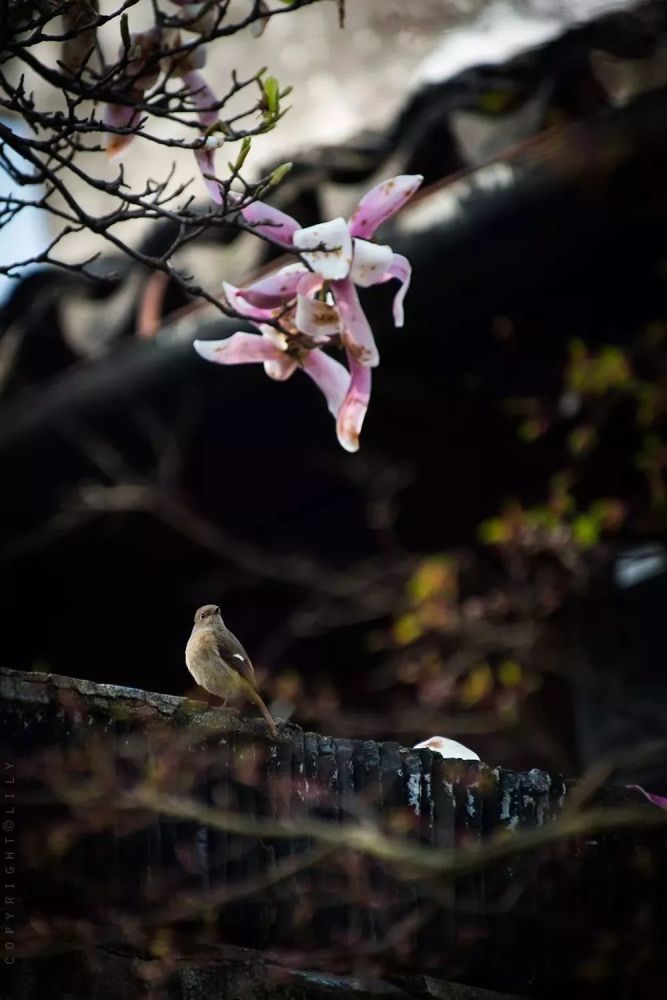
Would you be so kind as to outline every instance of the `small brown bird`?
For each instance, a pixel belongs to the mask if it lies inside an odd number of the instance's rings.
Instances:
[[[222,708],[226,705],[228,698],[241,695],[256,704],[267,722],[273,735],[277,735],[276,725],[258,690],[253,667],[248,655],[239,641],[226,627],[221,616],[220,608],[214,605],[207,605],[198,609],[195,615],[193,629],[185,651],[186,666],[197,683],[207,691],[224,699]]]

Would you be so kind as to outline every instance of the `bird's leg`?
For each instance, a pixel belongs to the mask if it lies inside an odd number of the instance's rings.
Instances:
[[[229,715],[238,716],[239,712],[238,708],[232,707],[234,706],[228,708],[226,707],[229,700],[233,693],[228,693],[224,698],[221,703],[217,705],[219,711],[226,711]]]

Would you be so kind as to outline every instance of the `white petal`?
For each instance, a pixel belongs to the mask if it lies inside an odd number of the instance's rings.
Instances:
[[[298,366],[296,360],[286,354],[277,360],[268,360],[264,362],[264,369],[267,376],[276,381],[283,381],[289,378]],[[286,334],[268,325],[260,324],[260,328],[263,338],[283,352],[287,351],[288,339]]]
[[[311,337],[317,342],[325,342],[332,336],[339,334],[341,329],[340,315],[335,307],[316,299],[311,299],[304,295],[298,295],[295,316],[295,325],[299,331]]]
[[[427,748],[439,754],[445,758],[449,759],[480,760],[479,756],[473,751],[457,741],[452,740],[444,737],[434,736],[429,739],[416,744],[412,749],[422,749]]]
[[[263,366],[265,372],[268,377],[276,381],[284,381],[290,377],[298,367],[298,363],[293,358],[286,356],[276,361],[265,361]]]
[[[394,255],[391,247],[384,245],[378,245],[362,239],[353,238],[353,261],[349,276],[355,284],[362,287],[368,287],[381,281],[383,275],[387,270],[391,263]]]
[[[208,150],[221,148],[226,143],[226,138],[218,132],[205,137],[204,143],[202,148],[208,149]]]
[[[263,336],[272,343],[279,349],[282,351],[287,351],[287,343],[288,339],[286,334],[271,326],[261,324],[259,327]]]
[[[348,275],[352,260],[352,241],[346,221],[342,217],[330,221],[295,231],[292,238],[294,246],[303,251],[301,256],[308,265],[325,279],[336,280],[344,278]]]

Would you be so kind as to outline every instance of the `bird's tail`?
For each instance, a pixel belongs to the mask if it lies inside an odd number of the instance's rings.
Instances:
[[[277,736],[278,734],[276,725],[267,707],[258,691],[249,685],[250,696],[260,710],[270,728],[273,736]]]

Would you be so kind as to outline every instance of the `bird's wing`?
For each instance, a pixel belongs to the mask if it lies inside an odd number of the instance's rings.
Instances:
[[[233,667],[256,689],[257,684],[252,664],[248,655],[241,643],[229,630],[225,629],[222,633],[216,636],[219,655],[224,662]]]

